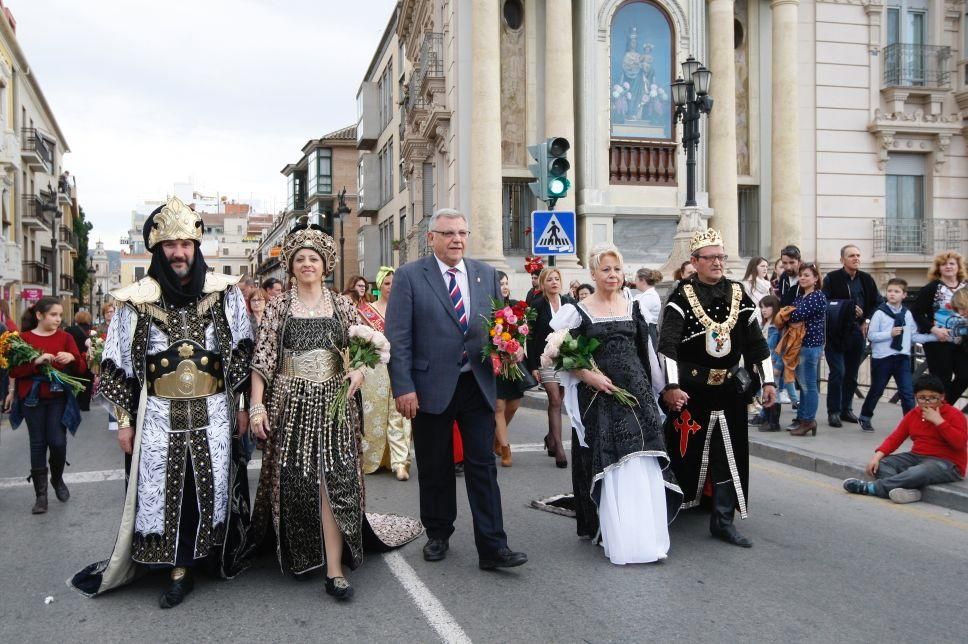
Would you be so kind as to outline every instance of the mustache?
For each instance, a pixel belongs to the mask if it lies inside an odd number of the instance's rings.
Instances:
[[[175,257],[168,261],[175,275],[181,278],[187,276],[191,270],[193,265],[193,260],[188,258],[180,257]],[[186,266],[183,268],[176,268],[172,265],[177,262],[183,263]]]

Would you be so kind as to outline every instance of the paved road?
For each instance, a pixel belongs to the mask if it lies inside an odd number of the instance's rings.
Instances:
[[[388,555],[372,556],[351,577],[358,594],[352,603],[338,606],[322,593],[321,583],[299,583],[282,576],[272,560],[263,560],[232,582],[202,579],[185,605],[174,611],[159,611],[155,602],[165,580],[151,577],[93,601],[68,590],[64,582],[77,568],[108,555],[115,535],[123,488],[119,480],[98,480],[118,469],[120,458],[100,412],[93,412],[69,447],[72,477],[93,481],[72,483],[73,498],[65,505],[52,499],[48,515],[30,516],[32,490],[22,480],[27,456],[26,433],[0,430],[0,525],[0,642],[82,640],[114,643],[144,636],[159,641],[227,641],[244,639],[378,641],[575,642],[665,641],[706,642],[786,641],[843,642],[964,641],[964,572],[968,567],[968,515],[925,504],[898,506],[880,500],[845,495],[836,480],[769,461],[752,460],[752,518],[740,525],[757,543],[751,551],[726,546],[709,538],[704,514],[685,513],[673,524],[671,557],[660,565],[611,566],[598,548],[575,538],[573,520],[527,508],[528,500],[570,488],[570,470],[558,470],[543,452],[516,449],[513,469],[499,469],[511,546],[528,552],[531,562],[511,572],[478,572],[465,499],[461,501],[458,526],[447,561],[432,564],[422,561],[419,541]],[[402,483],[385,474],[367,477],[370,510],[418,514],[416,480]],[[544,431],[544,414],[523,409],[512,428],[515,445],[536,445]]]

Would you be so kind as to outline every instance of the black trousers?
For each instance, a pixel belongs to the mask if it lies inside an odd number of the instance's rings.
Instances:
[[[968,386],[968,351],[963,347],[947,343],[934,342],[923,345],[929,373],[940,378],[945,387],[945,397],[949,404],[956,405],[958,400]]]
[[[47,452],[51,463],[66,463],[66,430],[62,422],[66,404],[66,398],[62,396],[57,398],[41,398],[36,406],[30,407],[24,405],[23,410],[29,436],[31,463],[31,469],[42,469],[47,467]]]
[[[497,481],[497,471],[492,451],[495,428],[494,411],[487,403],[471,372],[461,374],[453,397],[447,409],[441,414],[418,412],[412,423],[419,487],[421,520],[430,538],[447,539],[453,532],[457,514],[456,499],[456,479],[453,458],[453,444],[452,427],[455,419],[460,429],[464,453],[464,478],[473,521],[477,550],[482,555],[489,555],[507,546],[507,537],[504,531],[500,492]]]

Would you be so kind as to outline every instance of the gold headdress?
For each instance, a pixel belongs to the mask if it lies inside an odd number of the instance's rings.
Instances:
[[[187,206],[178,197],[171,197],[161,209],[153,217],[150,231],[146,241],[146,246],[149,251],[162,241],[189,240],[200,242],[202,238],[203,230],[202,220],[199,214]]]
[[[322,257],[324,264],[324,271],[328,274],[333,271],[337,262],[336,244],[333,238],[317,226],[307,226],[305,217],[300,219],[300,223],[285,238],[281,252],[282,260],[286,268],[287,272],[291,272],[291,262],[296,253],[302,249],[309,249],[315,251]]]
[[[723,246],[723,240],[719,232],[712,228],[708,228],[704,231],[697,231],[693,236],[690,243],[690,252],[694,253],[702,248],[710,246]]]

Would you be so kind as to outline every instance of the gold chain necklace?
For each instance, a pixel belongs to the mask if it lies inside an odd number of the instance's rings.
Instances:
[[[691,284],[686,284],[683,289],[693,313],[707,331],[712,331],[714,339],[718,335],[728,336],[738,319],[742,295],[741,287],[733,282],[732,286],[730,311],[726,320],[722,322],[717,322],[710,317],[703,308]]]

